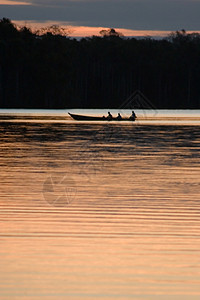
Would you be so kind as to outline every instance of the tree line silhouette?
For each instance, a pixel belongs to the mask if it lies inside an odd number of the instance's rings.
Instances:
[[[125,99],[135,90],[139,90],[158,108],[200,108],[200,35],[196,33],[188,34],[183,30],[174,32],[162,39],[153,39],[149,37],[137,38],[125,38],[113,28],[101,31],[101,36],[96,36],[78,39],[70,38],[65,30],[54,25],[48,28],[33,32],[28,26],[17,28],[8,18],[3,18],[0,22],[0,108],[7,108],[118,108]]]

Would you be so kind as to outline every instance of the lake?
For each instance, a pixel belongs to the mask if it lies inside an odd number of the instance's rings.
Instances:
[[[147,111],[135,110],[138,117],[137,122],[80,122],[71,120],[66,110],[0,110],[0,165],[1,169],[0,202],[0,299],[124,299],[169,299],[177,300],[200,299],[200,111]],[[70,112],[94,115],[106,114],[107,110],[70,110]],[[122,115],[129,115],[130,111],[123,110]],[[110,110],[114,115],[118,111]]]

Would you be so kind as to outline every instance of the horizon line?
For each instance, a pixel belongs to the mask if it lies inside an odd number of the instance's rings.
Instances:
[[[49,20],[47,21],[25,20],[11,20],[15,25],[20,26],[24,26],[29,27],[32,29],[38,29],[43,27],[47,27],[53,25],[57,25],[69,31],[69,36],[77,38],[93,36],[101,36],[100,31],[110,29],[110,27],[96,26],[86,26],[74,24],[68,22],[54,21]],[[113,27],[116,31],[121,33],[126,37],[143,37],[147,36],[156,37],[167,37],[170,33],[178,31],[179,30],[163,30],[155,29],[151,30],[135,29],[119,28]],[[198,30],[186,30],[186,33],[200,33],[200,31]]]

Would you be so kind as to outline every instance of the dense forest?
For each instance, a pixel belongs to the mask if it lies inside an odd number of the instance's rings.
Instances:
[[[77,40],[66,35],[61,28],[53,26],[47,30],[40,30],[34,32],[29,28],[25,27],[17,28],[9,19],[3,18],[0,22],[0,108],[118,108],[131,93],[138,90],[157,108],[200,108],[200,35],[196,33],[188,34],[183,30],[172,33],[166,38],[160,39],[153,39],[149,37],[139,38],[126,38],[112,29],[102,31],[100,35]]]

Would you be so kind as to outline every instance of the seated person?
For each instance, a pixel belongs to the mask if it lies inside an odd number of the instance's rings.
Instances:
[[[122,120],[122,117],[119,112],[118,115],[116,118],[118,120]]]
[[[134,120],[137,118],[137,117],[134,111],[132,111],[132,114],[129,119]]]
[[[113,118],[111,113],[109,111],[108,114],[107,118],[108,120],[112,120],[112,118]]]

